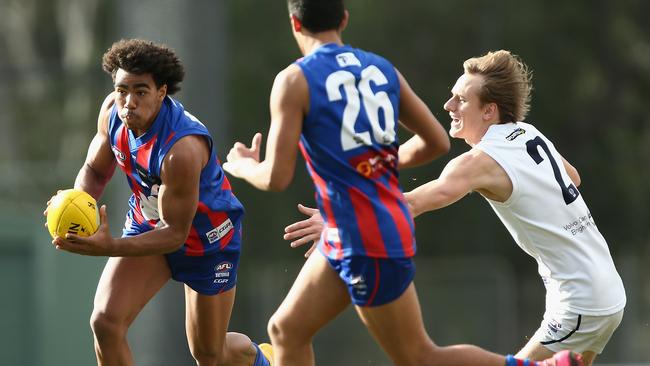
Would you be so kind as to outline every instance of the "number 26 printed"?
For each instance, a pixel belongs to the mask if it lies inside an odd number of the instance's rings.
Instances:
[[[387,93],[383,91],[374,93],[370,86],[370,81],[377,85],[384,85],[389,82],[377,66],[371,65],[362,70],[361,77],[357,88],[354,74],[348,71],[340,70],[329,75],[326,81],[326,88],[329,101],[334,102],[344,99],[340,89],[342,85],[347,102],[342,115],[341,143],[344,151],[350,150],[363,145],[372,145],[369,131],[355,132],[355,124],[359,115],[362,102],[376,142],[386,145],[395,142],[395,127],[394,108]],[[380,110],[382,111],[385,123],[385,129],[380,126]]]

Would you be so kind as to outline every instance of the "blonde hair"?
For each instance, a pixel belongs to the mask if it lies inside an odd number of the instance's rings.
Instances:
[[[519,57],[504,50],[489,52],[484,56],[467,59],[463,64],[465,73],[483,75],[483,81],[479,97],[482,103],[496,103],[499,110],[500,123],[523,121],[530,108],[530,94],[532,87],[532,74],[526,65]]]

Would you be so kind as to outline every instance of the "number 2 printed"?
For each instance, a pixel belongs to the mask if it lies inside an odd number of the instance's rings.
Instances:
[[[575,201],[579,195],[579,192],[573,183],[566,186],[562,178],[558,164],[552,156],[547,144],[538,136],[526,142],[527,151],[536,164],[540,164],[544,159],[540,154],[538,147],[542,147],[552,167],[555,178],[561,189],[564,200],[567,205]]]
[[[362,70],[361,77],[357,88],[354,74],[348,71],[340,70],[329,75],[326,81],[326,88],[329,101],[334,102],[343,99],[340,89],[342,85],[347,101],[342,115],[341,142],[344,151],[350,150],[363,145],[372,145],[370,132],[356,132],[354,127],[360,111],[362,102],[374,136],[375,140],[381,144],[388,145],[395,141],[395,122],[393,106],[387,93],[383,91],[374,93],[369,85],[371,81],[376,85],[386,85],[388,81],[383,73],[376,66],[372,65]],[[379,120],[380,108],[383,113],[386,128],[382,129]]]

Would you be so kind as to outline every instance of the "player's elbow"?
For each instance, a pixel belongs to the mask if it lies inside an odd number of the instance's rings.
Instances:
[[[166,239],[166,243],[164,251],[167,253],[170,253],[180,249],[184,245],[187,240],[189,233],[190,228],[188,226],[187,230],[183,230],[179,228],[168,227],[167,229],[169,229],[165,235]]]

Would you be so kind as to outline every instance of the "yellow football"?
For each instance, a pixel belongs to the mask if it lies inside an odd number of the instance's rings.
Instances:
[[[65,234],[68,233],[84,236],[89,236],[95,233],[99,226],[99,214],[95,199],[84,191],[71,189],[61,191],[55,196],[51,202],[47,212],[47,227],[52,237],[59,236],[65,238]]]

